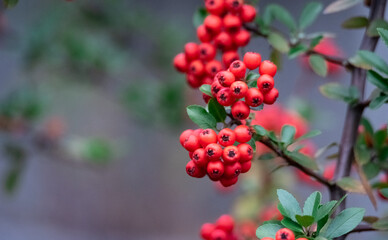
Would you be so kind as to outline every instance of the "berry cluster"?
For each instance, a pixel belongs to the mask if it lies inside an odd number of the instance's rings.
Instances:
[[[234,219],[229,215],[223,215],[218,218],[218,219],[214,224],[212,223],[204,223],[201,228],[200,233],[201,238],[205,240],[236,240],[237,238],[233,231],[234,227]]]
[[[243,61],[236,60],[231,63],[227,71],[221,71],[217,73],[211,86],[211,90],[212,94],[222,106],[231,106],[231,113],[235,119],[243,120],[249,117],[250,111],[250,107],[254,108],[259,106],[264,103],[267,104],[273,104],[276,100],[279,94],[278,90],[274,86],[274,81],[273,77],[275,76],[277,69],[276,65],[269,61],[268,60],[261,62],[261,57],[259,53],[247,52],[244,56]],[[252,70],[257,68],[259,68],[260,77],[257,78],[257,88],[253,87],[249,88],[245,77],[247,69]]]
[[[246,142],[251,141],[252,133],[249,127],[245,125],[239,125],[234,130],[227,128],[222,129],[218,134],[213,129],[207,129],[185,130],[180,136],[180,143],[188,152],[191,159],[186,166],[186,171],[191,177],[201,178],[207,175],[213,181],[219,181],[225,187],[233,185],[238,181],[239,174],[247,172],[251,167],[251,162],[254,152],[251,146]],[[238,141],[239,145],[233,145]]]
[[[290,229],[286,228],[283,228],[277,231],[275,236],[275,240],[295,240],[295,237],[295,234]],[[274,240],[273,238],[267,237],[263,237],[265,238],[261,238],[261,240]],[[308,240],[305,238],[298,238],[297,240]]]
[[[244,4],[244,0],[205,0],[205,5],[206,9],[209,14],[204,20],[203,24],[197,28],[197,37],[201,43],[189,42],[184,47],[184,52],[177,54],[173,61],[175,68],[180,72],[187,74],[187,81],[190,86],[194,88],[198,88],[203,84],[211,84],[216,73],[222,70],[231,64],[234,60],[238,60],[239,56],[237,51],[239,47],[246,46],[250,40],[250,33],[242,28],[242,24],[246,22],[250,22],[254,20],[256,15],[256,11],[254,7]],[[222,60],[223,64],[215,58],[217,54],[217,49],[222,50]]]

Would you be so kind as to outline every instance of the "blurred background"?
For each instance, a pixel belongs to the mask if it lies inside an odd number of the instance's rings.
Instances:
[[[0,177],[3,187],[0,193],[0,236],[6,240],[37,239],[75,240],[124,239],[199,239],[198,232],[202,223],[215,220],[221,213],[256,215],[254,201],[260,198],[259,194],[249,195],[249,191],[261,184],[247,173],[246,179],[230,190],[222,190],[207,179],[194,179],[187,176],[185,166],[188,160],[187,152],[179,145],[178,136],[184,129],[196,127],[186,116],[185,107],[190,104],[203,104],[201,92],[188,88],[183,77],[174,70],[171,63],[174,56],[183,49],[185,42],[197,40],[192,21],[193,12],[203,4],[201,0],[152,0],[142,1],[120,0],[85,0],[63,1],[36,0],[22,1],[13,9],[1,10],[0,27],[0,110],[1,146]],[[304,112],[310,123],[310,129],[320,129],[324,133],[314,140],[317,149],[339,139],[344,122],[345,104],[327,99],[320,94],[318,87],[329,80],[349,84],[350,75],[342,71],[329,78],[321,78],[302,66],[302,61],[285,59],[277,76],[276,83],[280,93],[279,101],[283,106]],[[342,30],[339,24],[351,16],[367,15],[368,11],[362,4],[343,12],[322,16],[307,30],[331,32],[336,36],[334,40],[344,56],[352,56],[359,46],[363,30]],[[291,169],[285,168],[274,173],[276,184],[293,192],[299,200],[305,199],[315,188],[308,185],[298,185]],[[367,215],[381,215],[388,210],[387,204],[379,203],[378,211],[374,210],[366,195],[350,196],[349,206],[367,207]],[[308,1],[280,1],[261,0],[259,7],[275,2],[283,5],[295,16],[299,15],[302,8]],[[387,105],[376,111],[367,110],[366,115],[377,129],[388,120]],[[259,52],[265,60],[269,58],[270,50],[266,41],[256,37],[245,49]],[[388,56],[388,50],[380,43],[375,51],[381,56]],[[350,239],[364,239],[367,234],[354,234]],[[384,235],[367,233],[377,239],[387,239]],[[374,89],[371,85],[367,87],[368,94]],[[325,201],[329,196],[322,188]]]

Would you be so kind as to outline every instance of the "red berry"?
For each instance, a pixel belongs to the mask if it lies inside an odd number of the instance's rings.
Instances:
[[[208,145],[207,145],[205,149],[206,155],[206,156],[210,161],[217,160],[222,156],[223,151],[221,147],[221,146],[216,143],[212,143]]]
[[[204,239],[210,239],[211,232],[212,233],[215,229],[215,225],[211,223],[204,223],[201,228],[200,232],[200,236]]]
[[[226,235],[225,231],[218,229],[217,229],[212,232],[209,240],[227,240],[228,238],[227,233]]]
[[[219,180],[222,176],[224,172],[224,167],[223,163],[219,160],[215,161],[212,161],[208,163],[207,168],[207,172],[211,180],[215,181]]]
[[[189,152],[189,158],[191,159],[193,155],[193,152]]]
[[[231,186],[237,183],[238,179],[238,177],[234,177],[230,178],[223,177],[220,180],[220,184],[221,182],[222,186],[227,187]]]
[[[231,178],[238,177],[238,176],[241,172],[241,164],[238,162],[233,163],[235,164],[225,165],[224,176],[222,177],[227,178]]]
[[[232,62],[236,60],[239,60],[239,56],[237,52],[238,51],[227,51],[229,52],[225,52],[222,56],[222,60],[225,67],[229,67]]]
[[[216,74],[215,79],[219,81],[219,82],[222,86],[226,87],[230,86],[234,81],[235,83],[235,76],[232,72],[226,71],[221,71]]]
[[[253,6],[246,4],[244,4],[241,9],[240,14],[241,20],[244,22],[251,22],[255,19],[256,15],[256,10]]]
[[[247,162],[243,162],[239,163],[241,164],[241,173],[245,173],[249,171],[251,167],[251,163],[252,165],[251,161],[245,161]]]
[[[238,149],[237,147],[232,145],[233,146],[228,146],[224,148],[222,157],[225,163],[228,164],[232,164],[238,161],[239,161],[240,153],[239,155]]]
[[[243,61],[248,69],[252,70],[258,68],[260,66],[261,60],[261,55],[257,53],[251,52],[246,52],[244,56]]]
[[[261,240],[275,240],[273,238],[267,237],[263,237],[265,238],[261,238]]]
[[[207,165],[208,161],[208,158],[207,160],[205,149],[201,148],[197,148],[193,153],[191,158],[194,163],[198,166],[201,167],[205,167]]]
[[[193,88],[197,88],[201,86],[202,84],[202,79],[203,78],[199,77],[193,75],[190,74],[186,75],[186,80],[189,86]]]
[[[217,229],[220,229],[228,233],[231,233],[233,231],[234,225],[234,219],[229,215],[223,214],[225,215],[220,216],[216,222],[215,224]]]
[[[198,139],[200,134],[203,130],[204,129],[202,129],[196,129],[193,131],[193,135],[197,137]]]
[[[213,61],[209,61],[206,65],[205,68],[206,72],[209,76],[214,77],[218,72],[222,70],[222,66],[221,62],[220,62],[216,60],[211,60]]]
[[[279,230],[276,233],[275,240],[295,240],[295,236],[293,232],[289,229],[287,228],[283,228]]]
[[[261,105],[263,103],[264,99],[263,94],[256,88],[249,88],[245,97],[245,101],[249,106],[253,107],[257,107]]]
[[[203,43],[199,45],[199,57],[201,60],[208,61],[213,60],[216,55],[216,51],[215,47],[211,44],[207,43]]]
[[[252,132],[250,128],[248,126],[244,125],[238,125],[234,130],[234,131],[236,135],[236,141],[240,143],[245,143],[251,140],[252,136]]]
[[[211,91],[213,96],[217,96],[217,94],[222,88],[223,90],[223,87],[219,82],[218,80],[214,80],[211,86]]]
[[[241,47],[248,45],[250,41],[251,37],[250,33],[247,31],[243,29],[241,29],[241,30],[234,34],[232,38],[234,43],[238,46]]]
[[[185,139],[184,146],[184,148],[188,151],[192,152],[201,147],[200,146],[200,145],[197,137],[193,135],[190,135],[189,137]]]
[[[242,61],[238,60],[234,60],[229,67],[229,70],[236,78],[241,79],[245,77],[246,70],[246,66],[245,65]]]
[[[220,145],[225,146],[229,146],[233,145],[236,139],[236,137],[234,131],[228,128],[223,128],[218,134],[218,141]]]
[[[204,25],[200,25],[199,27],[198,25],[197,32],[197,36],[198,38],[201,42],[206,43],[210,42],[212,39],[212,37],[210,33],[209,33]]]
[[[208,103],[212,97],[211,96],[207,96],[209,95],[203,93],[202,95],[203,99],[204,100],[207,105]]]
[[[214,38],[214,42],[217,48],[221,49],[223,51],[230,50],[233,45],[233,40],[230,34],[226,32],[221,32]]]
[[[188,73],[198,77],[198,76],[202,76],[205,71],[205,68],[202,62],[203,61],[198,60],[194,60],[189,64]]]
[[[226,9],[230,11],[235,13],[239,12],[243,5],[244,1],[245,0],[226,0],[225,3],[225,5]]]
[[[217,134],[214,130],[210,129],[204,129],[199,135],[199,142],[202,147],[205,147],[211,143],[217,143]]]
[[[205,7],[208,12],[215,15],[219,15],[223,14],[225,5],[224,0],[205,0]]]
[[[186,170],[187,174],[191,176],[191,177],[200,178],[204,177],[206,174],[207,173],[203,169],[196,165],[193,161],[189,161],[186,166]]]
[[[212,85],[211,84],[213,83],[214,79],[212,77],[206,76],[202,79],[202,84]]]
[[[232,14],[228,14],[224,16],[223,21],[223,25],[226,30],[227,31],[233,33],[237,32],[241,27],[242,25],[241,19],[237,16]]]
[[[187,72],[188,64],[186,57],[184,53],[179,53],[174,57],[173,64],[177,71],[182,72]]]
[[[197,44],[193,42],[190,42],[185,44],[184,49],[185,55],[188,60],[194,60],[198,59],[199,55],[199,48],[198,44]]]
[[[271,105],[272,104],[276,101],[279,95],[279,93],[277,89],[276,88],[272,88],[268,93],[264,95],[264,103],[267,104]]]
[[[265,94],[271,90],[274,86],[274,79],[270,75],[264,74],[259,77],[257,81],[257,85],[260,90],[263,94]]]
[[[234,118],[236,119],[243,120],[249,117],[250,111],[250,109],[248,105],[243,101],[238,101],[234,103],[231,108],[231,112]]]
[[[236,81],[232,83],[230,87],[232,96],[235,98],[239,99],[245,97],[246,94],[248,90],[248,87],[246,83],[242,81]]]
[[[297,238],[299,239],[295,239],[298,240],[309,240],[306,238]]]
[[[188,129],[184,131],[183,131],[180,136],[180,139],[179,139],[182,146],[184,146],[184,143],[187,138],[191,135],[192,135],[193,131],[192,129]]]
[[[235,100],[231,94],[230,88],[223,88],[218,92],[216,96],[218,103],[222,105],[223,106],[231,106]]]
[[[222,24],[222,20],[219,16],[213,15],[209,15],[205,18],[204,23],[204,25],[209,33],[213,35],[218,34],[220,31],[221,33]]]
[[[277,66],[275,64],[268,60],[264,60],[266,61],[261,62],[259,69],[259,71],[260,75],[267,74],[273,77],[274,77],[277,71]]]
[[[253,156],[253,150],[251,146],[249,144],[245,143],[242,143],[237,146],[237,147],[240,154],[240,162],[246,162],[252,160]]]

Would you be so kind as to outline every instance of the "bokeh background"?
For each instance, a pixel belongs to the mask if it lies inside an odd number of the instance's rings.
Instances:
[[[14,8],[1,12],[0,51],[0,99],[2,112],[15,105],[27,108],[26,122],[16,126],[15,132],[2,131],[0,140],[2,147],[0,174],[3,186],[0,196],[0,237],[9,240],[40,239],[71,240],[128,239],[198,239],[198,231],[203,222],[215,220],[222,213],[233,213],[234,202],[249,186],[240,185],[227,192],[218,190],[208,179],[191,179],[184,171],[188,158],[186,151],[181,148],[178,139],[180,132],[194,126],[185,115],[185,105],[202,103],[201,94],[187,86],[183,75],[176,73],[171,64],[172,58],[182,50],[184,43],[196,39],[192,19],[193,12],[203,4],[201,0],[149,0],[143,1],[121,0],[76,0],[72,2],[43,0],[22,1]],[[285,59],[276,80],[280,94],[279,103],[297,109],[296,98],[312,111],[311,128],[323,130],[323,134],[314,140],[319,148],[339,139],[344,122],[345,104],[324,98],[319,92],[318,86],[329,81],[349,82],[350,76],[345,71],[329,79],[321,78],[301,67],[300,61]],[[346,56],[351,56],[359,46],[363,30],[342,30],[339,24],[351,16],[366,15],[368,11],[362,4],[342,13],[321,16],[309,31],[325,31],[334,33],[336,42]],[[387,204],[379,203],[379,210],[375,211],[365,195],[350,196],[349,206],[366,206],[369,215],[381,215],[388,210]],[[288,175],[286,187],[301,200],[314,190],[310,186],[296,185],[293,177],[286,174],[289,170],[283,168],[278,176]],[[378,111],[367,110],[366,114],[377,129],[388,120],[388,109],[385,105]],[[280,3],[297,16],[307,1],[280,1],[260,0],[260,6],[275,2]],[[255,38],[246,49],[260,52],[268,60],[270,51],[266,40]],[[387,239],[385,234],[355,234],[350,239],[362,239],[373,235],[375,239]],[[40,140],[41,134],[61,138],[55,145]],[[376,52],[381,56],[388,56],[387,48],[379,44]],[[368,93],[374,88],[368,85]]]

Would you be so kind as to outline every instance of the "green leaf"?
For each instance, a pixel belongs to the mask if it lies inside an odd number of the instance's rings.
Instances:
[[[368,133],[372,135],[373,135],[374,132],[373,127],[369,120],[367,118],[363,117],[362,117],[361,121],[361,125],[365,127],[364,128],[366,131]]]
[[[349,29],[353,29],[362,28],[368,26],[369,22],[369,21],[366,17],[360,16],[355,16],[357,17],[352,17],[344,21],[341,26],[344,28]]]
[[[5,7],[10,8],[16,6],[18,4],[18,0],[3,0]]]
[[[300,17],[299,22],[300,29],[304,29],[312,24],[316,19],[322,10],[323,9],[323,5],[321,3],[317,2],[309,2],[304,8],[302,12]]]
[[[383,94],[379,96],[378,96],[371,101],[369,105],[369,108],[374,110],[379,108],[385,103],[388,101],[388,95]]]
[[[308,50],[308,47],[306,45],[302,44],[298,44],[297,46],[291,48],[289,52],[288,53],[288,57],[291,59],[295,58],[304,53]]]
[[[373,21],[369,24],[369,26],[367,30],[367,35],[370,37],[378,37],[379,35],[379,31],[378,33],[377,28],[381,28],[388,29],[388,22],[383,19],[377,19]]]
[[[303,227],[307,227],[313,224],[314,222],[314,217],[306,215],[303,216],[299,215],[295,215],[296,219],[300,225],[301,224]]]
[[[372,70],[369,70],[367,73],[367,79],[373,84],[380,89],[385,92],[388,92],[388,78],[384,78],[379,74],[376,72]]]
[[[366,194],[365,190],[362,184],[359,180],[354,179],[350,177],[345,177],[336,182],[340,187],[346,191],[351,192],[357,193]]]
[[[361,59],[365,61],[365,63],[369,65],[386,74],[388,74],[388,64],[380,57],[376,54],[376,53],[364,50],[359,50],[357,53],[357,55],[359,55]]]
[[[317,164],[315,160],[309,157],[308,156],[298,152],[287,152],[286,155],[290,157],[296,162],[305,167],[313,170],[317,170],[319,169]]]
[[[388,188],[383,188],[379,189],[380,193],[385,197],[388,198]]]
[[[274,49],[273,49],[270,54],[270,61],[274,63],[277,67],[278,71],[282,69],[282,55],[278,50]]]
[[[306,200],[304,204],[303,210],[303,214],[306,215],[312,216],[315,218],[317,215],[318,210],[321,200],[322,196],[320,192],[319,191],[315,191],[317,192],[312,193]]]
[[[214,117],[217,122],[224,122],[224,119],[225,121],[227,115],[225,110],[224,106],[221,105],[213,98],[209,100],[208,105],[208,109],[210,114]]]
[[[211,89],[211,85],[207,84],[202,84],[204,85],[200,86],[199,90],[203,93],[207,95],[212,97]]]
[[[254,138],[251,138],[250,141],[247,142],[247,144],[249,144],[252,148],[255,153],[256,151],[256,142]]]
[[[383,146],[387,138],[387,133],[384,128],[380,130],[376,131],[374,135],[373,136],[373,144],[375,149],[381,149]]]
[[[256,80],[260,77],[260,74],[253,72],[249,72],[246,78],[247,81]]]
[[[334,2],[333,2],[326,7],[323,13],[325,14],[329,14],[345,10],[354,6],[362,2],[362,0],[338,0]]]
[[[14,192],[18,186],[20,181],[22,169],[21,167],[12,167],[6,174],[4,180],[4,188],[6,192],[10,194]]]
[[[215,129],[216,127],[217,122],[216,119],[201,106],[197,105],[192,105],[187,107],[187,113],[190,119],[199,126],[199,127],[204,129],[209,128]]]
[[[314,54],[309,57],[309,62],[312,69],[317,75],[324,77],[327,75],[327,64],[323,57],[322,57],[318,55]]]
[[[268,224],[264,224],[257,228],[256,232],[256,236],[260,239],[264,238],[265,237],[270,237],[274,239],[275,239],[276,232],[282,228],[283,228],[283,226],[279,224],[275,224],[269,223]]]
[[[290,125],[283,125],[281,131],[281,142],[286,146],[287,146],[293,142],[296,131],[294,127]]]
[[[290,49],[288,42],[281,34],[275,32],[271,32],[268,37],[268,41],[271,46],[277,50],[282,53],[288,53]]]
[[[362,170],[363,170],[367,178],[367,179],[371,179],[375,177],[379,174],[380,170],[380,168],[376,163],[370,162],[368,163],[367,163],[362,166]]]
[[[379,230],[384,230],[384,231],[388,230],[388,216],[381,218],[377,221],[372,224],[372,227]]]
[[[377,30],[379,34],[385,43],[388,48],[388,29],[381,28],[377,28]]]
[[[196,28],[197,27],[203,24],[204,20],[208,14],[207,10],[204,8],[198,8],[200,9],[196,9],[198,10],[194,12],[193,19],[193,24]]]
[[[329,83],[322,85],[319,89],[322,94],[328,98],[332,99],[341,100],[351,104],[353,104],[357,102],[359,97],[359,92],[357,88],[353,86],[349,87],[347,87],[343,86],[338,83]]]
[[[313,130],[301,136],[294,141],[294,143],[297,142],[307,139],[312,138],[321,134],[322,132],[319,130]]]
[[[321,205],[318,209],[317,214],[315,218],[315,220],[316,222],[322,219],[329,214],[333,209],[337,203],[337,201],[335,200],[328,202],[323,205]]]
[[[335,238],[343,235],[354,229],[362,220],[365,212],[365,209],[359,208],[349,208],[344,210],[340,213],[333,219],[328,227],[325,231],[320,234],[321,235],[328,238]]]
[[[278,189],[277,192],[278,198],[280,202],[284,209],[284,210],[287,214],[292,220],[296,221],[295,215],[301,215],[302,213],[299,204],[292,194],[282,189]]]
[[[321,35],[319,35],[315,37],[310,41],[310,48],[313,48],[319,44],[320,42],[324,37]]]
[[[336,146],[338,146],[338,143],[334,142],[331,143],[317,150],[314,156],[315,159],[318,159],[323,154],[330,149]]]
[[[268,131],[268,136],[270,139],[272,141],[276,143],[280,142],[279,141],[274,131],[270,131],[269,133]]]
[[[276,156],[272,153],[263,153],[265,154],[261,154],[258,159],[259,160],[270,160],[275,158],[278,156]]]
[[[354,56],[349,58],[348,61],[353,65],[360,68],[368,70],[372,69],[373,67],[366,62],[357,54],[355,55]]]
[[[276,4],[269,4],[265,10],[263,16],[263,20],[265,24],[267,26],[271,24],[273,20],[276,20],[282,23],[286,26],[292,31],[296,31],[297,28],[296,23],[294,19],[287,9],[286,9],[280,5]]]
[[[268,133],[266,129],[259,125],[254,125],[253,128],[255,130],[256,134],[260,136],[264,136],[268,135]]]
[[[301,225],[293,221],[289,218],[288,217],[284,217],[281,221],[281,223],[284,227],[288,228],[293,231],[296,232],[303,233],[303,229]]]

